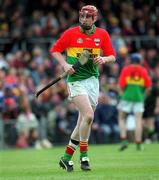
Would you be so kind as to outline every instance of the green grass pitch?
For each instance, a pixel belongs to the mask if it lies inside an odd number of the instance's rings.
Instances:
[[[88,172],[84,172],[80,170],[79,161],[79,154],[78,149],[73,158],[75,171],[70,173],[69,173],[59,168],[58,163],[60,158],[64,151],[65,147],[53,147],[52,149],[38,150],[31,149],[25,150],[14,150],[0,151],[0,180],[159,180],[159,144],[153,144],[145,145],[145,150],[141,152],[136,151],[135,144],[130,144],[129,148],[123,152],[118,152],[118,145],[89,145],[89,154],[92,171]]]

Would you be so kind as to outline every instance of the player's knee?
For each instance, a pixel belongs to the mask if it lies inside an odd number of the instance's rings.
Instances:
[[[88,111],[86,115],[86,120],[88,124],[91,124],[93,122],[94,116],[94,112],[92,111]]]
[[[119,120],[125,120],[126,117],[126,113],[122,111],[119,111]]]

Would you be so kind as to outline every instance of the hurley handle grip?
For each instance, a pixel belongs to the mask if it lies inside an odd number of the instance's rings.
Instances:
[[[72,66],[75,71],[81,66],[81,63],[78,61]]]
[[[55,84],[67,75],[67,72],[62,73],[59,77],[58,77],[50,82],[45,86],[43,88],[36,92],[36,97],[37,99],[39,95],[50,87]],[[81,66],[81,64],[78,60],[73,66],[73,69],[76,70]]]

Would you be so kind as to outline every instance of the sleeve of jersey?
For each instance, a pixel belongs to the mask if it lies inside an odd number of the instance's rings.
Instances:
[[[125,68],[121,71],[121,73],[119,77],[118,83],[119,87],[124,88],[126,85],[126,80],[127,72]]]
[[[105,31],[103,35],[104,39],[102,47],[103,52],[105,56],[108,56],[113,55],[116,59],[116,53],[112,45],[110,37],[107,31]]]
[[[145,87],[151,87],[152,83],[151,79],[147,71],[147,70],[144,69],[144,74],[145,84],[144,82]]]
[[[68,30],[64,32],[56,42],[50,49],[50,51],[51,53],[56,52],[60,52],[60,53],[64,51],[64,50],[68,48],[69,44],[70,34]]]

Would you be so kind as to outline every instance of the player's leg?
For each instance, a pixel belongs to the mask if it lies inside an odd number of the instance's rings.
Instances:
[[[153,136],[155,132],[155,120],[154,116],[150,116],[152,117],[146,117],[144,118],[144,122],[143,126],[145,127],[143,127],[145,142],[147,143],[151,143],[153,139]]]
[[[80,139],[79,135],[79,131],[80,125],[83,119],[81,112],[79,110],[79,113],[77,123],[71,135],[68,145],[66,147],[65,152],[63,156],[63,160],[69,161],[71,160],[74,153],[76,149],[79,144]]]
[[[118,114],[119,114],[118,119],[120,131],[120,136],[121,144],[119,150],[121,151],[125,150],[128,146],[127,135],[126,124],[125,120],[126,122],[126,113],[124,111],[120,110],[119,109]]]
[[[80,152],[81,160],[81,169],[83,164],[85,164],[84,168],[82,169],[86,170],[90,170],[88,159],[86,156],[87,155],[88,145],[88,140],[90,135],[91,125],[93,120],[94,112],[97,103],[99,92],[99,83],[97,78],[93,77],[90,78],[85,80],[79,82],[79,81],[71,83],[68,83],[68,85],[69,99],[73,101],[79,110],[79,115],[76,127],[72,133],[70,142],[69,143],[69,148],[71,145],[72,150],[69,156],[66,155],[69,153],[65,151],[65,155],[63,155],[67,158],[69,157],[69,159],[65,160],[68,162],[71,158],[74,152],[75,148],[73,150],[72,146],[74,146],[73,143],[77,146],[78,145],[80,139]],[[66,149],[67,151],[67,146]]]
[[[79,129],[81,122],[83,118],[83,117],[80,111],[79,112],[77,123],[71,135],[68,145],[66,147],[63,157],[61,158],[59,163],[61,167],[68,171],[73,171],[73,161],[72,163],[71,159],[74,153],[76,148],[79,144],[80,139],[79,134]],[[68,89],[69,95],[68,99],[72,101],[73,102],[74,97],[77,97],[81,95],[86,95],[87,97],[87,93],[80,82],[76,82],[72,83],[68,83]]]
[[[84,170],[90,170],[88,155],[87,150],[88,152],[88,141],[90,136],[91,128],[94,117],[94,112],[98,101],[99,93],[99,82],[97,78],[93,76],[83,81],[82,82],[82,86],[84,87],[87,96],[83,97],[83,99],[79,98],[79,105],[77,102],[77,107],[81,106],[80,107],[79,110],[83,117],[79,128],[80,142],[80,155],[81,169]],[[86,106],[83,106],[84,105]]]
[[[62,158],[61,158],[59,163],[60,167],[61,167],[68,171],[73,171],[73,162],[71,160],[74,153],[76,149],[79,144],[79,127],[80,123],[82,120],[82,116],[80,112],[79,113],[77,123],[71,135],[69,142],[66,146],[64,154]],[[69,95],[68,99],[72,101],[73,101],[73,97],[77,96],[81,94],[86,94],[86,93],[81,86],[82,85],[78,82],[73,82],[75,83],[68,83],[68,89]],[[70,162],[70,166],[69,164]]]
[[[104,134],[103,133],[104,137],[102,138],[104,142],[105,143],[107,143],[105,144],[110,143],[110,136],[112,133],[112,131],[110,125],[106,124],[101,124],[101,130]]]
[[[66,147],[64,154],[59,163],[61,167],[62,167],[68,171],[72,171],[73,169],[73,162],[71,160],[74,153],[79,144],[79,127],[82,120],[82,116],[81,115],[79,111],[79,113],[77,123],[71,135],[69,142]]]
[[[126,120],[126,113],[120,110],[119,111],[119,120],[120,134],[120,138],[122,139],[126,139],[127,135],[126,126],[125,118]]]
[[[83,118],[80,112],[79,113],[77,123],[71,135],[71,139],[74,139],[78,141],[80,140],[79,134],[79,130],[80,124]]]
[[[137,146],[137,150],[142,150],[142,133],[143,129],[142,114],[144,114],[140,112],[136,112],[135,114],[134,112],[136,125],[135,134],[135,141]]]
[[[132,103],[124,100],[121,100],[119,103],[117,109],[118,107],[118,121],[119,125],[120,133],[121,144],[119,150],[121,151],[125,150],[128,146],[127,134],[126,123],[126,117],[127,113],[130,113],[132,108]]]
[[[148,118],[148,124],[147,122],[148,128],[148,135],[150,140],[153,141],[153,137],[155,133],[155,115],[153,116]]]
[[[81,121],[79,125],[79,129],[80,145],[80,155],[81,165],[81,169],[86,170],[90,170],[88,155],[88,142],[90,134],[92,122],[93,122],[94,115],[94,111],[90,103],[89,99],[87,95],[81,95],[73,98],[73,101],[76,105],[79,110],[80,113],[82,117]]]
[[[134,103],[133,113],[134,112],[136,126],[135,131],[135,142],[137,146],[137,150],[142,150],[143,148],[142,143],[142,139],[143,125],[143,121],[142,116],[143,118],[144,107],[143,103]]]

